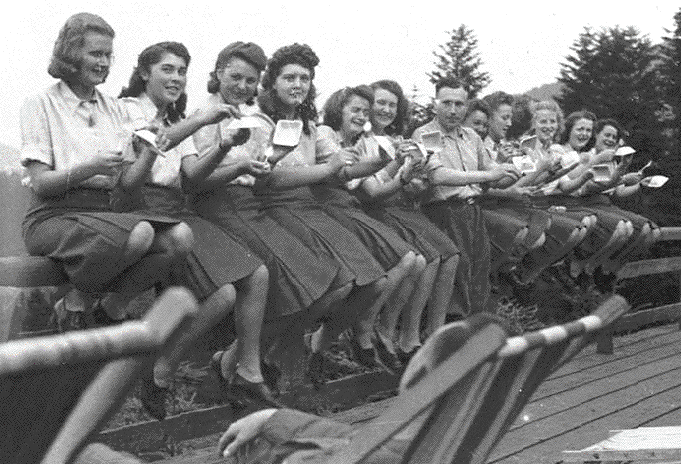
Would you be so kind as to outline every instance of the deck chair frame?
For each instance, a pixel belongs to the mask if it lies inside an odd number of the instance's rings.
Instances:
[[[150,366],[156,355],[173,339],[177,332],[196,311],[196,301],[187,291],[180,289],[169,289],[141,321],[127,322],[116,327],[72,332],[66,334],[10,341],[0,346],[0,399],[4,406],[0,410],[0,418],[6,431],[0,439],[0,462],[60,464],[70,462],[87,441],[120,405],[142,369]]]

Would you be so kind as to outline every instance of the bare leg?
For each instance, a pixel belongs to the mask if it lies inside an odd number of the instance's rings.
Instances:
[[[417,313],[419,320],[433,285],[439,260],[435,260],[430,266],[433,272],[426,274],[427,264],[425,259],[422,255],[418,255],[412,268],[412,272],[406,277],[391,299],[381,312],[375,327],[377,334],[388,351],[395,354],[394,342],[396,338],[396,329],[399,318],[402,314],[403,325],[400,335],[403,336],[407,319],[414,319]],[[427,278],[432,274],[432,279]],[[425,275],[426,280],[422,279]],[[416,330],[418,335],[418,327]]]
[[[235,330],[237,337],[237,344],[236,357],[239,361],[237,373],[250,382],[258,383],[263,381],[260,365],[260,354],[261,334],[268,291],[269,274],[267,268],[263,265],[247,278],[237,283],[237,296],[235,314]]]
[[[427,337],[444,324],[446,316],[454,302],[454,289],[456,277],[456,273],[459,261],[459,255],[455,255],[443,262],[438,271],[430,304],[427,316],[425,331]],[[406,349],[410,349],[410,345],[400,345]],[[412,343],[417,340],[413,338]],[[405,350],[406,353],[411,350]]]
[[[361,315],[355,325],[354,332],[356,340],[361,348],[370,348],[373,346],[372,341],[373,327],[376,317],[387,300],[405,278],[410,273],[415,261],[415,254],[410,251],[401,260],[395,267],[388,271],[385,286],[379,296],[373,303],[370,308]]]

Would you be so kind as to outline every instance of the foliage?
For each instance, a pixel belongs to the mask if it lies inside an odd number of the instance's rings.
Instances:
[[[533,102],[533,98],[527,94],[523,94],[514,96],[514,100],[512,120],[512,124],[507,134],[507,138],[512,140],[514,139],[518,139],[530,129],[532,117],[531,112],[531,105]]]
[[[664,108],[662,89],[659,73],[656,67],[657,50],[648,37],[641,36],[635,27],[622,28],[617,27],[595,31],[586,27],[571,48],[573,52],[561,66],[559,81],[565,86],[560,102],[566,114],[583,109],[591,110],[600,118],[613,118],[619,121],[629,133],[628,142],[640,152],[646,152],[654,157],[662,155],[666,147],[663,132],[663,124],[660,117]]]
[[[489,74],[480,70],[482,62],[477,51],[478,42],[474,32],[462,23],[458,28],[451,31],[449,41],[445,44],[439,46],[440,52],[432,52],[437,58],[435,64],[436,70],[428,74],[432,83],[434,83],[443,77],[454,77],[460,80],[469,87],[469,98],[475,98],[483,88],[489,84],[490,80]]]
[[[667,123],[669,131],[668,135],[671,142],[671,151],[679,164],[679,155],[681,155],[681,143],[678,138],[681,134],[681,23],[681,8],[674,16],[675,29],[671,31],[667,30],[667,33],[672,35],[663,38],[662,46],[660,47],[661,53],[661,62],[659,66],[659,71],[662,78],[664,97],[669,109]]]

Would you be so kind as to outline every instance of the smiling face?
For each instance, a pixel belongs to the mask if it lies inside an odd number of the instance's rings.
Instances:
[[[78,54],[79,70],[75,76],[75,83],[83,88],[92,90],[95,86],[104,82],[108,76],[112,59],[112,49],[113,39],[109,36],[93,32],[87,32],[84,37],[84,43]]]
[[[577,121],[573,126],[570,132],[568,142],[572,149],[579,151],[588,143],[591,138],[593,129],[593,120],[582,118]]]
[[[342,117],[341,132],[345,138],[352,138],[362,133],[364,126],[370,117],[371,105],[369,101],[357,95],[353,95],[348,102],[342,109]]]
[[[462,88],[455,88],[443,87],[437,92],[436,99],[435,110],[438,121],[446,131],[452,131],[461,125],[465,116],[468,93]]]
[[[251,100],[255,95],[260,76],[260,72],[252,65],[246,61],[238,57],[232,57],[225,65],[223,69],[218,70],[217,77],[220,85],[219,91],[225,103],[236,105],[242,104]]]
[[[294,109],[300,105],[306,98],[310,90],[311,84],[311,72],[306,68],[297,64],[288,64],[283,66],[273,85],[273,88],[282,104],[290,109]]]
[[[163,108],[177,101],[185,90],[187,78],[187,65],[185,59],[171,53],[165,53],[159,62],[152,65],[147,73],[142,73],[142,77],[146,83],[146,87],[145,92],[158,108]]]
[[[487,137],[488,133],[488,117],[484,112],[479,110],[475,110],[467,117],[463,125],[474,130],[483,140]]]
[[[596,133],[595,144],[595,148],[597,153],[607,149],[616,149],[619,139],[619,134],[617,129],[611,125],[605,125],[597,135]]]
[[[507,133],[512,123],[512,106],[507,104],[501,104],[493,113],[489,121],[489,134],[493,140],[498,141],[505,139]]]
[[[556,133],[558,129],[558,121],[556,112],[548,109],[543,109],[535,112],[533,119],[533,123],[537,137],[545,145],[553,142]]]
[[[374,103],[372,109],[372,125],[375,132],[379,134],[383,133],[386,127],[393,123],[397,115],[398,97],[388,90],[381,88],[377,88],[374,93]]]

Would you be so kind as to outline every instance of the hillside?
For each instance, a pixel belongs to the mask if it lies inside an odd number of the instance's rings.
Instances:
[[[538,101],[555,98],[561,95],[563,86],[560,82],[555,82],[553,83],[544,84],[538,87],[536,87],[524,93],[524,94],[529,96],[533,99]]]

